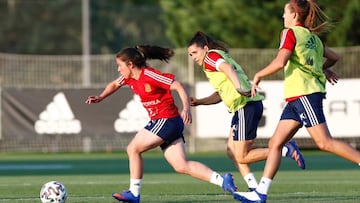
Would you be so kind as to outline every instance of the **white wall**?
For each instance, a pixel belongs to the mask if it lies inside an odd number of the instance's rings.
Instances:
[[[349,137],[360,136],[360,79],[340,79],[336,85],[333,86],[327,82],[327,97],[324,101],[324,111],[331,134],[335,137]],[[213,105],[193,107],[196,108],[196,135],[201,138],[210,137],[214,138],[217,137],[227,137],[230,129],[230,125],[232,114],[228,113],[227,109],[223,103]],[[262,81],[260,84],[261,90],[265,92],[267,98],[263,101],[264,107],[265,126],[259,127],[258,130],[258,138],[267,138],[271,136],[276,126],[281,114],[284,103],[283,96],[283,90],[282,81]],[[196,97],[199,98],[207,96],[213,93],[214,91],[208,82],[198,82],[195,87]],[[296,134],[296,137],[309,137],[304,127]]]

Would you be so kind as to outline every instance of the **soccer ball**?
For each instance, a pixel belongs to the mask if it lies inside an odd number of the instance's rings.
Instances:
[[[45,183],[42,187],[40,193],[40,198],[42,203],[65,203],[67,196],[67,191],[64,185],[61,183],[57,181],[52,181]]]

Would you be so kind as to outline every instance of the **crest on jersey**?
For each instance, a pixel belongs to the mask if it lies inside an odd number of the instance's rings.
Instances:
[[[151,92],[151,88],[150,84],[146,84],[148,83],[144,84],[145,92]]]

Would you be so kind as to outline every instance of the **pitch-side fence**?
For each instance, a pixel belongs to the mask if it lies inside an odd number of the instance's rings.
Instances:
[[[28,55],[0,53],[0,77],[1,109],[0,126],[1,130],[0,139],[0,151],[50,151],[54,152],[61,151],[104,151],[123,150],[139,126],[143,126],[147,118],[145,113],[140,111],[141,107],[134,96],[125,89],[121,92],[126,96],[116,96],[100,105],[90,108],[83,103],[88,95],[99,93],[106,84],[118,76],[115,60],[115,55],[92,55],[88,57],[68,55]],[[207,81],[200,68],[194,64],[188,55],[186,49],[176,49],[174,57],[167,63],[156,61],[148,62],[153,66],[165,72],[170,72],[176,74],[176,79],[181,81],[187,85],[190,93],[194,95],[194,87],[197,82]],[[231,49],[230,53],[242,66],[250,77],[257,71],[262,68],[272,60],[278,51],[274,49]],[[341,59],[334,68],[342,78],[360,78],[360,70],[358,66],[360,62],[360,46],[333,48],[340,54]],[[204,139],[196,138],[196,122],[185,131],[189,138],[187,143],[192,151],[215,150],[224,149],[224,139]],[[299,139],[299,145],[304,148],[312,148],[315,144],[309,139]],[[356,136],[351,138],[344,138],[356,146],[360,145],[360,137]],[[265,80],[282,80],[282,72],[267,78]],[[263,146],[267,145],[267,139],[260,140],[257,144]],[[86,71],[84,60],[89,60],[90,68]],[[353,94],[360,94],[354,86]]]

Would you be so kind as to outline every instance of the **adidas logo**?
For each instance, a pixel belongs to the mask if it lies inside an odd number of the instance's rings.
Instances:
[[[311,36],[311,38],[309,39],[305,45],[305,47],[311,49],[315,49],[316,47],[316,41],[315,36]]]
[[[313,63],[313,58],[306,58],[306,64],[312,66],[313,66],[314,62]]]
[[[81,124],[79,120],[75,119],[74,115],[66,98],[64,93],[60,92],[53,97],[53,101],[49,103],[44,111],[40,113],[38,122],[37,120],[34,125],[35,131],[39,134],[77,134],[81,132]]]
[[[114,125],[115,131],[120,133],[129,132],[135,132],[143,128],[149,120],[149,117],[147,112],[144,108],[142,104],[138,95],[134,95],[132,100],[131,100],[127,103],[126,108],[119,112],[119,118],[115,121]]]

